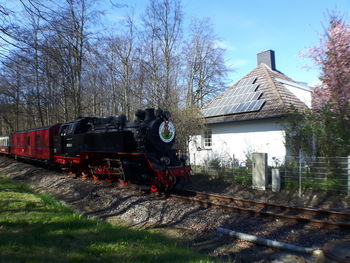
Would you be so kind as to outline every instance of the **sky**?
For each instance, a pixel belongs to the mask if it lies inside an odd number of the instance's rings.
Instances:
[[[327,11],[337,10],[349,17],[350,13],[350,0],[223,0],[182,0],[183,10],[187,23],[193,18],[209,18],[213,24],[215,32],[220,39],[219,45],[227,49],[225,56],[226,63],[234,70],[228,76],[228,83],[233,84],[256,67],[256,54],[262,51],[270,49],[275,50],[276,68],[294,80],[307,83],[313,85],[318,82],[319,70],[313,65],[311,60],[300,56],[300,52],[319,43],[319,39],[327,23]],[[136,16],[141,15],[148,4],[148,0],[108,0],[112,2],[116,2],[124,7],[110,9],[108,16],[109,20],[117,20],[134,10]]]

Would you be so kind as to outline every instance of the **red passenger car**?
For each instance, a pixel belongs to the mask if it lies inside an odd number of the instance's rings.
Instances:
[[[61,124],[57,124],[49,127],[35,129],[31,130],[22,131],[15,133],[11,134],[11,153],[16,156],[39,159],[44,160],[52,160],[53,155],[52,148],[53,140],[53,136],[57,136],[60,125]]]

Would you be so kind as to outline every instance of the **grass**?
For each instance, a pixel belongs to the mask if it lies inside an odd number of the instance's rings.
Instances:
[[[26,262],[30,263],[39,262],[51,263],[66,262],[101,262],[105,263],[114,262],[212,262],[210,259],[187,248],[175,241],[158,234],[145,231],[134,230],[119,226],[113,226],[102,221],[82,216],[73,210],[60,203],[50,196],[36,193],[25,185],[16,183],[0,176],[0,262]]]
[[[211,181],[214,183],[220,182],[224,182],[243,185],[251,185],[252,183],[252,171],[251,169],[243,168],[227,168],[221,167],[217,168],[201,166],[192,166],[194,172],[197,176],[201,176],[203,180]]]

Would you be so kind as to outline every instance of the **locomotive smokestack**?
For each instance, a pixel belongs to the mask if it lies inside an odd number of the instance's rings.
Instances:
[[[155,112],[154,108],[147,108],[149,109],[145,109],[145,121],[150,121],[155,119],[156,118],[155,116]]]
[[[141,121],[143,121],[145,118],[145,111],[143,110],[137,110],[135,114],[136,118],[136,120]]]

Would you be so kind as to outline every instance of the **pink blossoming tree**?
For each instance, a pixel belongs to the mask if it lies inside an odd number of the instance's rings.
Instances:
[[[349,114],[350,93],[350,20],[344,21],[338,16],[335,15],[331,16],[329,26],[321,37],[319,46],[308,49],[308,55],[321,70],[321,75],[322,87],[316,88],[314,94],[313,107],[317,109],[322,108],[326,103],[330,103],[334,105],[333,109],[337,110],[341,115],[345,115]]]
[[[321,86],[314,89],[312,110],[301,113],[297,111],[286,120],[286,140],[287,146],[291,149],[294,154],[298,154],[299,149],[308,154],[329,157],[350,155],[350,20],[344,20],[338,15],[331,15],[329,24],[321,38],[318,46],[310,48],[305,56],[311,58],[316,66],[319,67],[321,74]]]

